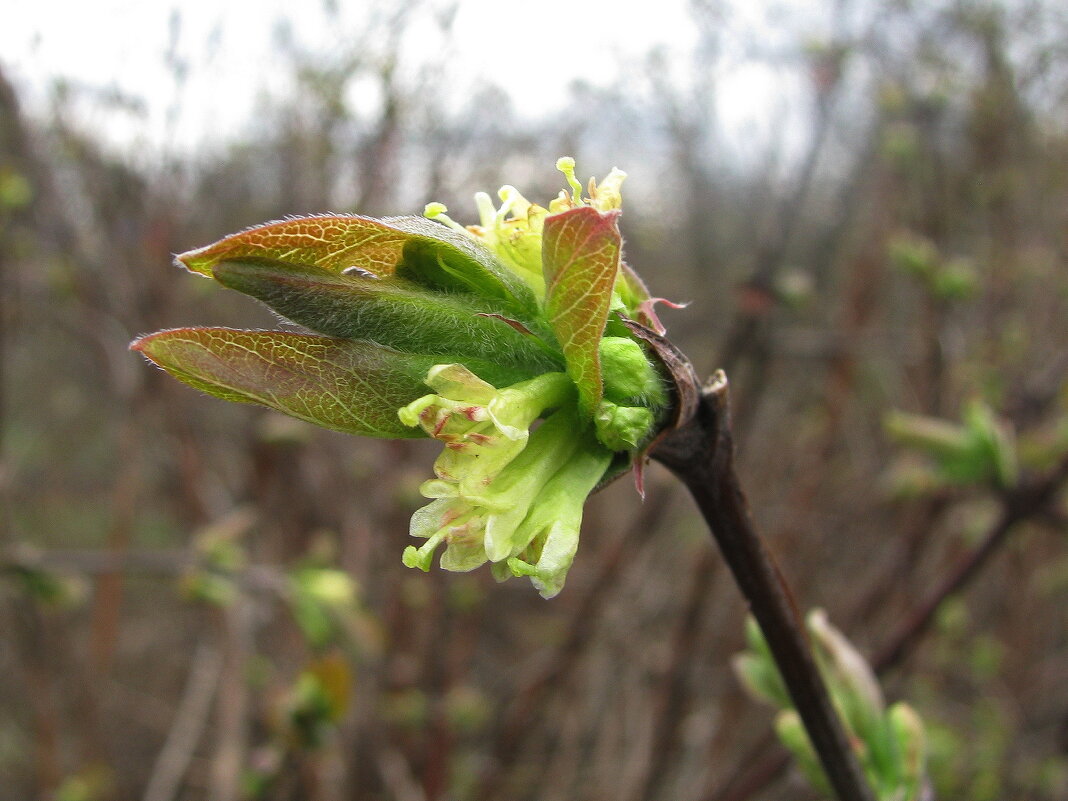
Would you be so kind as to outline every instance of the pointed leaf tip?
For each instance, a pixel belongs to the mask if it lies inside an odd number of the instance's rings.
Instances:
[[[226,237],[210,245],[180,254],[175,259],[176,263],[193,272],[211,277],[213,267],[221,261],[248,258],[272,259],[318,267],[335,272],[356,267],[378,276],[391,275],[395,269],[409,235],[382,221],[355,215],[317,215],[273,222],[256,226]]]
[[[213,244],[177,255],[176,263],[195,273],[210,277],[215,266],[224,261],[266,260],[322,269],[335,273],[358,273],[383,278],[398,274],[434,289],[478,294],[515,304],[521,309],[533,310],[536,304],[528,286],[469,236],[421,217],[394,217],[379,219],[350,215],[317,215],[263,224],[226,237]]]
[[[435,361],[434,357],[403,354],[368,343],[286,332],[244,331],[220,328],[185,328],[159,332],[135,340],[130,347],[181,381],[224,400],[260,404],[323,427],[364,436],[387,437],[421,437],[421,432],[402,425],[395,410],[426,391],[422,379]]]

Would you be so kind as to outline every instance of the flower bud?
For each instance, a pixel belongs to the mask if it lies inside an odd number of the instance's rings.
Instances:
[[[545,208],[531,203],[514,187],[507,185],[498,190],[502,205],[496,209],[489,195],[480,191],[475,197],[480,219],[479,225],[468,226],[466,232],[489,249],[515,273],[521,277],[539,299],[544,296],[545,286],[541,262],[542,236],[545,218],[548,213]]]
[[[779,673],[768,659],[751,652],[743,652],[734,656],[731,664],[735,674],[745,689],[752,697],[763,700],[778,707],[789,707],[792,703]]]
[[[420,548],[409,547],[404,553],[404,564],[428,571],[435,549],[444,542],[448,546],[440,564],[445,569],[463,571],[473,569],[486,561],[499,562],[518,554],[527,546],[529,539],[523,539],[516,533],[533,506],[538,503],[543,489],[553,476],[572,456],[580,442],[574,433],[580,429],[574,409],[568,407],[552,415],[531,435],[526,448],[490,481],[470,487],[464,483],[438,479],[425,482],[420,491],[435,500],[412,516],[411,532],[412,536],[428,538]]]
[[[821,609],[813,609],[807,617],[807,628],[815,643],[818,655],[824,659],[824,665],[831,681],[839,681],[847,685],[877,713],[881,713],[884,707],[883,694],[873,671],[864,658],[842,633],[830,624],[825,611]]]
[[[615,209],[620,209],[622,205],[621,186],[627,175],[624,171],[614,168],[599,185],[591,180],[589,191],[592,206],[603,212]]]
[[[851,730],[863,740],[867,741],[876,735],[876,731],[881,727],[885,704],[881,688],[870,666],[844,635],[830,624],[824,611],[818,608],[811,611],[807,618],[807,627],[813,641],[815,654],[832,695]]]
[[[890,242],[888,248],[888,255],[892,263],[902,271],[919,278],[928,278],[936,272],[940,259],[940,255],[935,245],[928,239],[911,233],[905,232],[894,237]]]
[[[608,337],[602,339],[599,346],[601,366],[606,396],[615,401],[640,400],[645,401],[652,405],[662,405],[666,400],[666,394],[660,377],[650,360],[637,342],[625,337]]]
[[[655,418],[651,410],[644,407],[620,406],[604,399],[599,405],[594,417],[595,428],[598,440],[606,447],[613,451],[627,451],[635,449],[644,442],[655,426]]]
[[[573,206],[583,205],[583,201],[582,197],[583,189],[582,185],[575,175],[576,163],[575,159],[569,156],[565,156],[558,159],[556,163],[556,168],[563,173],[571,189],[570,202]]]
[[[926,736],[922,720],[916,711],[906,703],[900,702],[889,708],[887,715],[899,754],[902,776],[910,787],[914,788],[914,794],[909,794],[910,798],[918,797],[918,789],[925,779],[926,773]]]
[[[573,157],[563,157],[557,160],[556,168],[563,173],[569,187],[550,203],[548,209],[530,202],[514,186],[506,185],[499,190],[500,207],[495,207],[489,195],[483,192],[476,193],[475,201],[480,223],[465,228],[445,215],[447,208],[437,201],[426,205],[424,216],[438,221],[475,239],[491,251],[528,285],[540,302],[545,296],[545,282],[542,261],[542,241],[545,218],[549,215],[588,205],[602,212],[620,209],[622,205],[621,186],[627,174],[615,167],[599,185],[591,178],[587,188],[588,198],[583,196],[583,185],[576,176],[576,163]]]
[[[779,713],[776,717],[774,727],[781,742],[791,751],[808,781],[819,791],[829,793],[830,787],[801,719],[797,712],[791,709]]]
[[[938,457],[957,457],[968,452],[969,446],[967,433],[962,426],[939,419],[896,411],[891,411],[885,417],[884,426],[888,434],[900,444],[926,451]]]
[[[958,484],[992,481],[1004,488],[1013,486],[1019,478],[1014,438],[1011,429],[996,417],[990,407],[980,401],[973,401],[965,406],[962,414],[963,424],[953,423],[939,419],[893,411],[885,417],[884,425],[889,435],[902,444],[926,453],[937,467],[940,478],[946,482]]]
[[[964,423],[971,435],[976,451],[985,455],[992,477],[998,485],[1004,488],[1012,487],[1018,481],[1018,468],[1015,439],[1011,425],[998,419],[991,408],[980,400],[973,400],[965,405],[962,416]]]
[[[491,481],[527,444],[530,426],[547,410],[562,405],[574,396],[574,386],[564,373],[547,373],[499,391],[459,364],[434,366],[429,372],[425,382],[438,393],[424,396],[398,411],[401,421],[410,426],[421,426],[427,434],[445,443],[445,449],[435,463],[435,472],[440,480],[462,483],[465,493],[476,492]]]
[[[475,569],[485,563],[487,559],[482,542],[482,530],[483,522],[472,505],[462,499],[442,497],[415,512],[410,523],[410,536],[426,538],[427,542],[420,547],[408,546],[403,553],[402,560],[405,566],[419,569],[425,572],[429,571],[436,548],[444,542],[447,546],[441,560],[443,569],[464,572]]]

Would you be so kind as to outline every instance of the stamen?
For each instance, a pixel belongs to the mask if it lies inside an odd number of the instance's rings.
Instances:
[[[495,226],[496,222],[500,216],[491,199],[487,193],[483,192],[477,192],[474,197],[480,220],[480,224],[483,229],[492,230]]]
[[[409,546],[405,548],[402,557],[403,564],[410,568],[417,568],[428,573],[436,549],[441,542],[446,539],[449,529],[447,525],[436,532],[420,547]]]
[[[556,164],[556,168],[564,174],[572,191],[572,203],[577,206],[583,205],[583,188],[581,184],[577,179],[575,175],[575,167],[576,165],[574,157],[561,157]]]
[[[445,205],[439,202],[432,202],[425,205],[423,216],[428,219],[440,221],[447,226],[464,234],[470,236],[470,232],[463,226],[453,220],[446,214],[447,208]]]

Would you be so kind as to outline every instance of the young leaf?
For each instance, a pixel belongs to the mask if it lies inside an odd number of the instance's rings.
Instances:
[[[391,275],[400,259],[408,235],[382,221],[353,215],[321,215],[279,221],[253,227],[227,237],[213,244],[178,255],[176,261],[191,271],[211,277],[213,267],[221,261],[252,257],[273,259],[313,266],[339,273],[348,268],[356,268],[380,277]]]
[[[187,328],[160,332],[138,339],[130,346],[183,382],[224,400],[261,404],[306,421],[342,432],[379,437],[404,437],[423,436],[422,432],[401,424],[396,411],[427,391],[423,381],[429,368],[441,359],[434,356],[404,354],[369,343],[284,332],[242,331],[219,328]],[[483,363],[472,365],[500,381],[493,366]]]
[[[660,335],[666,334],[666,328],[661,322],[655,309],[657,304],[662,303],[673,309],[685,308],[686,303],[676,303],[660,297],[653,297],[639,275],[624,262],[621,262],[619,279],[617,280],[616,289],[629,317]]]
[[[532,311],[537,307],[533,294],[525,282],[497,260],[494,255],[467,236],[421,217],[395,217],[378,220],[352,215],[321,215],[287,220],[254,227],[227,237],[211,245],[179,255],[177,261],[191,271],[210,276],[215,265],[223,261],[258,258],[316,267],[338,273],[354,268],[381,278],[397,273],[434,288],[478,294],[515,304],[519,310]]]
[[[569,375],[578,387],[583,408],[590,415],[597,406],[602,394],[599,342],[606,325],[614,284],[620,267],[621,239],[617,225],[618,211],[603,213],[591,207],[579,207],[548,217],[545,222],[542,257],[546,283],[545,304],[549,322],[563,350]]]
[[[221,261],[212,271],[216,279],[226,286],[259,299],[286,318],[329,336],[370,341],[408,353],[471,356],[495,360],[532,374],[561,370],[562,362],[542,341],[511,326],[504,318],[508,310],[504,305],[471,295],[434,293],[396,276],[379,279],[336,273],[319,268],[268,260]]]
[[[437,290],[472,293],[514,304],[519,313],[537,313],[537,303],[532,291],[525,281],[501,262],[492,252],[469,236],[422,217],[396,217],[383,220],[408,235],[397,274]]]
[[[639,312],[643,304],[651,300],[652,296],[642,278],[629,265],[621,261],[617,290],[629,314],[633,316]]]

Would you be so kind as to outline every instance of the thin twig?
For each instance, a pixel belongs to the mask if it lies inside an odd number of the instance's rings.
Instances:
[[[720,371],[703,393],[695,418],[660,442],[653,454],[688,487],[763,632],[796,709],[803,722],[831,786],[842,801],[869,801],[873,798],[812,655],[800,618],[789,596],[785,582],[755,530],[734,469],[726,376]]]
[[[245,763],[248,734],[249,692],[246,679],[246,673],[252,649],[252,611],[250,599],[240,594],[229,606],[221,610],[219,615],[220,633],[223,643],[224,662],[217,695],[216,714],[217,720],[215,749],[208,795],[215,801],[237,801],[241,794],[240,782]]]
[[[1041,514],[1068,478],[1068,457],[1051,474],[1041,480],[1019,487],[1006,496],[1000,516],[977,548],[955,567],[917,608],[871,660],[874,670],[881,672],[898,664],[923,635],[946,599],[962,590],[973,580],[1018,524]]]
[[[9,270],[14,242],[9,238],[17,218],[10,208],[0,210],[0,543],[5,544],[14,539],[10,527],[11,493],[12,477],[5,456],[5,436],[7,432],[8,388],[11,384],[9,364],[6,358],[9,346],[14,338],[8,311],[12,280]],[[0,153],[4,154],[5,166],[14,169],[16,175],[23,174],[29,178],[33,177],[33,153],[30,146],[31,139],[23,117],[18,94],[4,72],[0,70]]]
[[[773,301],[766,306],[761,304],[758,310],[742,309],[737,313],[728,330],[718,362],[725,370],[732,370],[755,346],[758,351],[763,347],[766,337],[760,334],[766,315],[774,303],[773,283],[776,275],[785,263],[797,224],[812,186],[817,166],[831,127],[837,92],[837,85],[818,107],[816,124],[794,188],[782,204],[776,216],[779,228],[757,257],[757,263],[744,285]]]
[[[120,571],[129,575],[178,577],[187,572],[200,569],[213,570],[210,560],[190,549],[157,549],[121,552],[99,549],[39,549],[21,543],[13,547],[0,551],[0,575],[25,571],[43,571],[93,576]],[[244,589],[272,594],[285,594],[288,580],[283,567],[264,564],[252,564],[234,573],[233,577]]]
[[[49,798],[53,796],[62,776],[60,756],[61,736],[61,720],[56,695],[56,662],[53,651],[54,638],[47,635],[47,622],[40,606],[27,597],[16,596],[10,604],[12,630],[5,632],[5,642],[18,649],[23,672],[23,695],[29,703],[32,716],[32,759],[36,797]]]
[[[850,614],[845,620],[845,630],[854,629],[867,623],[902,587],[902,577],[912,575],[923,557],[926,549],[933,539],[939,523],[951,507],[950,498],[944,494],[939,494],[926,499],[911,517],[910,521],[904,525],[900,541],[896,543],[896,552],[887,557],[881,574],[854,603]]]
[[[421,786],[413,774],[409,765],[400,752],[393,748],[383,747],[375,750],[374,755],[376,765],[383,783],[389,792],[391,797],[397,801],[426,801],[426,797]]]
[[[112,516],[107,537],[106,549],[119,558],[129,551],[134,527],[143,471],[141,467],[141,446],[142,432],[131,416],[122,422],[118,440],[119,471],[114,481],[109,506]],[[97,573],[89,626],[91,665],[98,674],[109,673],[120,633],[120,619],[125,588],[124,574],[119,571]]]
[[[744,768],[735,771],[722,783],[703,796],[704,801],[744,801],[772,782],[783,773],[790,763],[791,757],[779,744],[773,728],[768,728],[737,763]]]
[[[166,740],[157,758],[142,801],[172,801],[177,795],[182,777],[187,770],[210,716],[211,705],[222,667],[222,658],[219,650],[202,641],[194,653],[189,675],[180,705]]]

